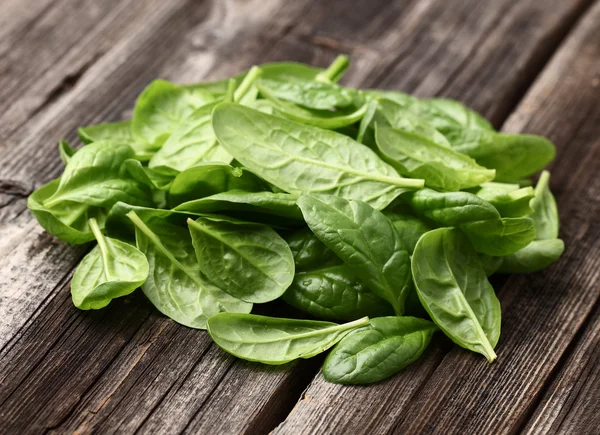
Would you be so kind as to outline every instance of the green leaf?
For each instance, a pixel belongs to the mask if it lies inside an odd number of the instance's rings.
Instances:
[[[74,155],[77,150],[76,149],[71,147],[67,141],[63,140],[61,140],[58,145],[59,151],[59,155],[61,160],[65,165],[69,162],[70,158]]]
[[[534,195],[534,190],[530,187],[526,187],[520,188],[518,184],[497,183],[493,182],[483,184],[475,193],[476,195],[492,204],[498,211],[502,217],[522,217],[530,215],[533,211],[530,206],[530,202]]]
[[[495,171],[480,166],[472,159],[449,148],[439,145],[426,137],[419,134],[383,126],[376,126],[376,142],[383,159],[399,171],[401,175],[424,179],[427,186],[444,190],[459,190],[479,185],[494,179]]]
[[[156,150],[142,143],[135,141],[131,133],[131,120],[99,124],[86,127],[80,127],[77,131],[82,142],[86,144],[102,141],[110,141],[117,144],[129,145],[135,151],[135,158],[142,161],[146,161],[150,159]]]
[[[392,306],[363,286],[350,267],[343,265],[337,265],[301,272],[297,272],[292,283],[282,297],[285,302],[315,317],[330,320],[353,320],[366,316],[375,316],[393,313]]]
[[[123,162],[123,166],[130,176],[137,181],[151,188],[163,190],[167,190],[175,177],[174,175],[169,175],[158,172],[150,168],[143,166],[141,162],[135,159],[128,159]]]
[[[119,240],[110,238],[103,235],[96,221],[93,217],[88,223],[98,243],[84,258],[75,271],[71,284],[71,293],[74,305],[82,310],[99,309],[108,305],[112,299],[128,295],[144,283],[148,276],[149,266],[144,254],[134,247]]]
[[[199,108],[214,101],[214,97],[208,92],[202,89],[179,86],[163,80],[155,80],[147,86],[137,99],[132,117],[131,132],[134,140],[153,149],[159,149],[171,134],[190,116]]]
[[[310,230],[305,228],[287,235],[285,239],[291,250],[295,265],[296,272],[307,271],[342,264],[342,260],[330,249],[326,246]]]
[[[371,319],[368,327],[354,330],[341,340],[333,349],[327,357],[322,368],[324,378],[330,382],[345,384],[366,384],[380,381],[393,375],[418,359],[426,349],[437,327],[429,321],[412,317],[381,317]]]
[[[433,98],[431,99],[424,100],[425,104],[436,109],[441,113],[443,113],[457,122],[461,127],[472,129],[494,130],[491,124],[484,118],[476,112],[468,108],[460,102],[454,100],[438,98]]]
[[[104,207],[108,208],[118,201],[122,201],[137,205],[151,205],[150,193],[147,187],[132,178],[124,176],[122,169],[124,161],[133,157],[134,153],[128,145],[117,145],[110,142],[95,142],[80,149],[71,158],[64,171],[57,188],[53,195],[44,201],[43,205],[49,208],[55,207],[65,201],[73,201],[99,207]]]
[[[240,300],[228,294],[206,279],[201,273],[194,254],[191,238],[188,231],[184,228],[156,220],[145,223],[132,211],[128,216],[135,225],[137,247],[147,258],[149,265],[149,276],[141,288],[147,297],[158,310],[178,323],[194,328],[206,329],[206,320],[213,315],[223,311],[249,313],[253,305]]]
[[[183,171],[200,163],[211,162],[222,162],[228,164],[232,161],[231,155],[220,146],[218,142],[211,124],[212,110],[217,103],[213,102],[203,106],[194,112],[171,134],[162,147],[152,158],[149,163],[149,167],[159,169],[163,167]]]
[[[68,243],[75,244],[82,244],[94,240],[94,236],[88,224],[89,218],[95,217],[102,225],[105,217],[104,211],[97,207],[92,207],[88,205],[71,201],[63,201],[53,207],[49,208],[42,204],[55,193],[60,183],[60,179],[56,179],[34,191],[28,198],[27,205],[36,218],[39,224],[48,232],[60,239]]]
[[[416,217],[404,212],[395,212],[386,211],[384,213],[392,222],[403,244],[408,249],[409,255],[413,252],[417,242],[422,235],[432,229],[429,224]]]
[[[520,218],[506,218],[469,222],[459,226],[465,232],[474,248],[479,252],[489,255],[496,256],[502,256],[512,254],[525,247],[535,238],[535,230],[532,219],[525,217]]]
[[[291,252],[287,244],[273,229],[266,225],[241,221],[236,219],[213,215],[201,217],[194,221],[188,218],[188,224],[200,270],[215,284],[233,296],[248,302],[261,303],[268,302],[281,296],[292,282],[294,275],[294,264]]]
[[[267,181],[292,194],[316,192],[335,194],[343,197],[365,201],[378,208],[383,208],[397,196],[408,189],[422,187],[422,180],[405,179],[399,176],[393,168],[382,161],[371,150],[347,137],[334,132],[299,124],[234,104],[220,103],[213,112],[213,127],[221,144],[242,164],[257,173]]]
[[[185,211],[197,213],[221,213],[243,217],[247,220],[285,226],[297,226],[303,223],[303,216],[296,203],[297,197],[284,193],[262,192],[248,192],[240,190],[232,190],[179,204],[173,209],[177,211]]]
[[[553,144],[545,138],[532,135],[504,134],[487,130],[459,128],[449,131],[446,135],[455,150],[473,158],[481,165],[496,170],[496,180],[509,182],[529,176],[544,168],[554,157],[556,152]]]
[[[440,228],[424,234],[418,242],[412,257],[412,274],[419,298],[436,325],[457,344],[467,349],[483,354],[491,362],[497,358],[494,349],[500,335],[500,304],[487,278],[485,271],[477,254],[470,245],[468,239],[457,230],[452,228]]]
[[[504,257],[500,257],[502,261],[497,271],[500,273],[529,273],[541,270],[549,266],[558,260],[564,251],[564,242],[559,239],[547,239],[543,240],[535,240],[525,247],[513,254]]]
[[[535,188],[535,192],[534,197],[531,201],[530,205],[533,210],[531,217],[533,219],[536,232],[536,240],[555,239],[558,237],[559,227],[559,222],[558,211],[556,201],[549,188],[550,173],[547,171],[543,171]]]
[[[340,325],[331,322],[307,320],[286,319],[247,314],[237,314],[223,313],[211,317],[208,322],[208,332],[215,343],[224,350],[242,359],[274,365],[281,365],[299,358],[309,358],[323,352],[335,344],[347,334],[354,329],[368,324],[369,318],[363,318],[355,321]]]
[[[232,190],[241,190],[251,192],[265,191],[267,187],[263,181],[251,172],[245,169],[220,163],[205,163],[186,170],[178,174],[175,178],[169,190],[168,201],[170,207],[175,207],[183,203],[216,194]]]
[[[382,213],[362,202],[322,194],[320,195],[302,196],[297,202],[309,227],[318,238],[341,258],[363,282],[366,287],[390,303],[398,315],[402,314],[406,297],[410,284],[409,255],[391,221]]]

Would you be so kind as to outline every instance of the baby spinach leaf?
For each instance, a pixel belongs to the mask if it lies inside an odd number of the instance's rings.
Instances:
[[[354,124],[362,119],[367,109],[366,104],[356,110],[352,107],[348,110],[335,111],[303,108],[287,101],[280,100],[262,86],[258,85],[257,87],[263,97],[272,102],[276,112],[284,117],[297,122],[326,129],[337,129]]]
[[[506,134],[480,129],[467,129],[459,128],[448,131],[446,135],[455,150],[473,158],[481,165],[496,170],[496,180],[509,182],[523,178],[535,173],[546,166],[555,156],[555,146],[545,138],[533,135]]]
[[[295,265],[295,272],[308,271],[320,268],[342,264],[342,260],[336,256],[334,252],[326,246],[308,229],[301,229],[287,235],[285,239],[291,250]]]
[[[221,144],[239,161],[245,166],[259,174],[267,181],[292,194],[319,192],[334,194],[348,198],[362,200],[378,208],[384,207],[397,196],[408,189],[422,187],[424,181],[401,178],[393,168],[382,161],[373,151],[347,137],[334,132],[299,124],[263,113],[236,104],[220,103],[213,112],[213,127]]]
[[[508,256],[500,257],[501,263],[497,270],[500,273],[529,273],[541,270],[549,266],[558,260],[564,251],[564,242],[559,239],[546,239],[544,240],[535,240],[520,250]]]
[[[263,303],[279,298],[291,283],[294,276],[294,262],[290,249],[284,240],[269,226],[220,216],[213,215],[200,217],[194,221],[188,218],[188,225],[200,270],[215,284],[230,294],[246,302]]]
[[[184,228],[156,220],[145,223],[133,211],[128,214],[135,226],[137,247],[147,258],[149,265],[149,276],[141,288],[147,297],[158,310],[178,323],[194,328],[205,329],[207,319],[213,315],[223,311],[249,313],[253,305],[240,300],[223,291],[203,276],[195,258],[191,239],[188,231]]]
[[[82,244],[94,240],[94,236],[88,224],[90,218],[95,217],[102,227],[103,225],[105,216],[104,211],[100,208],[70,201],[63,201],[56,205],[50,208],[42,204],[55,193],[60,183],[60,179],[56,179],[34,191],[28,198],[27,205],[36,218],[39,224],[48,232],[60,239],[68,243],[75,244]]]
[[[71,147],[67,141],[63,140],[61,140],[58,145],[59,151],[59,155],[62,162],[66,165],[70,159],[75,153],[77,151],[75,148]]]
[[[159,149],[166,140],[195,110],[213,101],[214,97],[208,92],[202,89],[179,86],[163,80],[155,80],[147,86],[145,90],[141,93],[136,102],[131,123],[131,131],[134,141],[141,143],[152,149]]]
[[[345,384],[366,384],[380,381],[391,376],[404,368],[419,358],[428,346],[433,334],[438,328],[429,321],[412,317],[379,317],[371,319],[368,327],[353,330],[336,345],[327,357],[322,368],[324,378],[330,382]]]
[[[274,365],[281,365],[299,358],[309,358],[325,351],[335,344],[353,329],[367,325],[370,321],[366,317],[341,325],[329,322],[321,321],[288,319],[246,314],[221,313],[213,316],[208,321],[208,332],[215,343],[224,350],[242,359]]]
[[[284,193],[262,192],[248,192],[240,190],[231,190],[179,204],[173,210],[200,213],[222,213],[229,214],[229,212],[245,216],[247,220],[289,226],[297,226],[303,222],[303,216],[296,203],[297,197]]]
[[[468,108],[460,102],[454,100],[438,98],[434,98],[424,100],[425,104],[435,108],[439,113],[443,113],[457,122],[462,127],[471,129],[494,130],[491,124],[484,118],[476,112]]]
[[[559,220],[557,207],[555,199],[549,188],[550,173],[547,171],[543,171],[535,188],[535,194],[530,204],[533,210],[532,218],[535,226],[537,240],[554,239],[558,238],[559,224]]]
[[[534,190],[530,187],[526,187],[520,188],[519,184],[514,184],[490,182],[482,184],[475,192],[476,195],[492,204],[498,211],[502,217],[522,217],[530,215],[533,211],[530,206],[530,201],[534,195]]]
[[[407,292],[410,285],[409,254],[393,224],[387,217],[364,202],[348,200],[330,195],[316,194],[299,197],[298,204],[309,227],[318,238],[341,258],[363,282],[366,287],[390,303],[398,315],[402,314]]]
[[[496,256],[502,256],[514,253],[528,245],[535,237],[535,230],[532,219],[525,217],[519,218],[504,218],[470,222],[460,225],[460,228],[465,232],[476,251],[489,255]]]
[[[141,161],[149,161],[156,149],[145,144],[135,141],[131,133],[131,120],[99,124],[86,127],[80,127],[77,131],[82,142],[88,144],[101,141],[109,141],[118,144],[123,144],[128,145],[135,151],[135,158]]]
[[[72,156],[64,171],[57,188],[53,195],[46,199],[43,204],[46,208],[52,208],[65,201],[73,201],[99,207],[104,207],[108,208],[118,201],[122,201],[137,205],[151,205],[150,193],[148,188],[132,178],[124,176],[122,168],[124,161],[133,157],[134,153],[128,145],[117,145],[110,142],[101,141],[85,146]]]
[[[404,245],[408,249],[409,255],[413,252],[417,242],[422,235],[432,229],[429,224],[416,217],[404,212],[389,212],[387,211],[383,213],[391,220]]]
[[[102,233],[95,219],[89,219],[89,225],[98,243],[84,258],[75,271],[71,284],[71,293],[74,305],[82,310],[99,309],[108,305],[112,299],[128,295],[144,283],[148,276],[149,266],[144,254],[133,246],[116,239],[105,237]]]
[[[491,204],[475,195],[467,192],[437,192],[431,189],[423,189],[410,194],[407,198],[413,210],[438,223],[445,226],[457,226],[464,223],[475,221],[480,221],[500,218],[498,211]]]
[[[268,189],[264,182],[250,171],[237,167],[233,167],[229,165],[220,163],[204,163],[179,173],[175,178],[169,190],[168,201],[171,208],[183,203],[231,190],[241,190],[251,192],[256,192]]]
[[[480,166],[470,158],[438,144],[426,137],[419,134],[383,126],[376,126],[376,142],[382,158],[396,169],[401,175],[424,179],[427,186],[444,190],[459,190],[479,185],[494,179],[495,171]]]
[[[292,283],[282,297],[285,302],[315,317],[330,320],[353,320],[366,316],[374,316],[388,314],[393,314],[392,307],[385,301],[364,287],[349,267],[345,265],[336,265],[301,272],[297,272]]]
[[[424,234],[418,242],[412,257],[412,274],[419,298],[436,325],[457,344],[467,349],[483,354],[491,362],[497,358],[493,349],[497,343],[500,333],[500,305],[488,280],[485,271],[477,254],[470,244],[468,239],[458,230],[451,228],[440,228]]]
[[[128,159],[123,162],[124,168],[133,179],[151,188],[164,190],[168,189],[170,185],[175,177],[175,175],[169,175],[156,171],[151,168],[142,165],[141,161],[134,159]]]
[[[194,112],[171,134],[162,147],[152,158],[149,163],[150,168],[168,167],[179,171],[183,171],[203,162],[221,162],[229,164],[232,159],[231,155],[220,146],[214,133],[211,123],[212,110],[217,103],[213,102],[203,106]]]
[[[503,262],[503,258],[510,257],[510,255],[503,257],[492,256],[484,254],[479,254],[479,257],[486,274],[488,277],[492,275],[497,272]]]

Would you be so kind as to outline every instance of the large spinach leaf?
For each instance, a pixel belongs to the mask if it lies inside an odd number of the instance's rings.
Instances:
[[[89,225],[98,243],[84,258],[75,271],[71,284],[71,293],[74,305],[79,308],[85,310],[102,308],[108,305],[112,299],[130,294],[137,288],[143,284],[148,277],[149,265],[143,253],[133,246],[119,240],[110,238],[103,235],[96,220],[93,218],[89,220]]]
[[[318,238],[341,258],[363,282],[373,292],[390,303],[398,315],[403,314],[404,304],[410,284],[409,254],[393,224],[384,214],[363,202],[345,199],[329,195],[303,195],[297,202],[309,227]]]
[[[142,286],[142,290],[155,307],[161,312],[177,322],[193,328],[205,329],[207,319],[214,314],[225,311],[247,313],[251,310],[252,304],[240,300],[223,291],[203,276],[196,261],[190,235],[186,229],[156,219],[146,223],[133,212],[127,214],[135,226],[137,247],[147,258],[149,265],[149,277]]]
[[[494,350],[500,335],[500,304],[487,278],[486,273],[478,256],[469,243],[468,239],[458,230],[450,228],[440,228],[424,234],[418,242],[412,257],[412,274],[419,298],[436,325],[457,344],[467,349],[483,354],[491,362],[497,358]]]
[[[150,160],[156,150],[155,147],[148,146],[147,144],[135,141],[131,133],[131,120],[127,120],[117,122],[105,123],[84,127],[78,128],[78,134],[82,142],[86,144],[101,141],[110,141],[117,144],[123,144],[128,145],[135,151],[135,158],[142,161],[146,161]]]
[[[232,295],[247,302],[264,303],[280,297],[290,285],[294,276],[294,260],[287,244],[270,226],[215,215],[206,216],[188,222],[193,244],[200,269],[213,283]]]
[[[343,197],[362,200],[378,208],[383,208],[397,196],[406,190],[422,187],[423,180],[406,179],[399,176],[393,168],[382,161],[373,151],[347,137],[337,133],[303,125],[262,113],[240,105],[221,103],[213,111],[213,127],[221,144],[240,162],[254,172],[259,173],[265,180],[290,193],[297,194],[316,192],[335,194]]]
[[[366,317],[341,325],[323,321],[286,319],[247,314],[237,314],[223,313],[211,317],[208,322],[208,331],[213,341],[224,350],[242,359],[274,365],[284,364],[299,358],[309,358],[325,351],[335,344],[353,329],[367,325],[370,321]]]
[[[330,382],[345,384],[363,384],[376,382],[393,375],[419,358],[427,347],[437,327],[429,321],[412,317],[381,317],[371,319],[368,327],[357,329],[351,332],[338,343],[327,357],[323,365],[323,376]]]

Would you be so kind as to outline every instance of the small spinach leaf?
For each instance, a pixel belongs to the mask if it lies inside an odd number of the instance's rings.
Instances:
[[[436,325],[457,344],[467,349],[483,354],[491,362],[497,358],[494,349],[500,335],[500,304],[494,293],[493,289],[487,279],[485,271],[477,254],[470,245],[468,239],[458,230],[451,228],[440,228],[424,234],[418,242],[412,257],[412,274],[419,298]]]
[[[470,222],[460,225],[460,229],[465,232],[474,248],[479,252],[489,255],[496,256],[502,256],[512,254],[525,247],[535,238],[535,230],[532,219],[525,217],[519,218],[504,218]]]
[[[512,184],[491,182],[482,184],[478,190],[474,193],[481,198],[491,203],[498,211],[502,217],[522,217],[530,215],[533,211],[530,206],[530,202],[534,195],[534,190],[530,187],[526,187],[520,188],[519,184]]]
[[[74,155],[77,150],[75,148],[71,147],[69,143],[65,140],[61,140],[58,145],[59,151],[59,155],[61,160],[65,165],[69,162],[70,158]]]
[[[200,217],[194,221],[188,218],[188,223],[200,270],[214,283],[228,293],[246,302],[263,303],[279,298],[291,283],[294,276],[294,261],[288,245],[271,227],[262,224],[246,222],[222,216],[213,215]]]
[[[84,258],[75,271],[71,284],[71,293],[74,305],[82,310],[99,309],[108,305],[112,299],[128,295],[144,283],[148,276],[149,266],[144,254],[133,246],[116,239],[105,237],[102,233],[96,221],[93,217],[89,221],[89,225],[98,243]]]
[[[497,270],[500,273],[529,273],[541,270],[549,266],[558,260],[564,251],[564,242],[559,239],[545,239],[543,240],[535,240],[525,247],[511,255],[500,257],[502,261]]]
[[[384,214],[374,209],[364,202],[348,200],[330,195],[303,195],[298,201],[308,226],[323,243],[340,257],[364,283],[367,288],[390,303],[398,315],[403,314],[404,304],[410,284],[409,254],[393,224]]]
[[[211,317],[208,321],[208,332],[215,343],[224,350],[242,359],[274,365],[284,364],[299,358],[309,358],[325,351],[335,344],[347,334],[354,329],[368,324],[369,318],[362,318],[355,321],[340,325],[334,323],[322,321],[287,319],[270,317],[248,314],[240,314],[222,313]]]
[[[131,133],[131,120],[124,121],[99,124],[86,127],[82,127],[78,129],[78,134],[82,142],[86,144],[102,141],[110,141],[114,143],[128,145],[134,150],[136,159],[143,161],[149,161],[156,150],[154,148],[138,142],[134,139]]]
[[[191,237],[186,229],[158,220],[145,223],[133,211],[127,215],[135,225],[137,247],[147,258],[149,265],[149,276],[141,288],[147,297],[158,310],[180,324],[194,328],[206,329],[206,320],[213,315],[222,311],[249,313],[253,305],[237,299],[220,289],[205,278],[200,271],[194,255]]]
[[[379,317],[371,319],[368,327],[354,330],[341,340],[333,349],[324,362],[322,370],[324,378],[330,382],[345,384],[366,384],[380,381],[393,375],[419,358],[428,346],[433,334],[438,328],[429,321],[412,317]]]
[[[543,171],[535,188],[535,194],[530,204],[533,210],[531,217],[533,219],[536,231],[536,240],[555,239],[558,237],[559,227],[559,222],[558,211],[556,201],[549,188],[550,173],[547,171]]]
[[[326,246],[310,230],[305,228],[287,235],[285,239],[291,250],[295,265],[296,271],[308,271],[320,268],[342,264],[342,260],[336,256],[334,252]]]

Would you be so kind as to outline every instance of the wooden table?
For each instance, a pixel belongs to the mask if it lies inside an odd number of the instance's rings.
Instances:
[[[311,434],[316,433],[548,433],[599,434],[600,422],[600,0],[509,0],[479,1],[445,0],[369,1],[265,0],[228,1],[158,0],[0,0],[0,432],[15,434],[50,432],[61,433],[241,433]],[[388,381],[365,387],[346,387],[325,383],[319,372],[320,361],[303,360],[285,367],[265,367],[233,359],[212,344],[206,332],[185,328],[158,314],[139,291],[97,312],[80,312],[70,303],[69,284],[71,273],[88,248],[66,245],[43,231],[26,208],[26,197],[34,188],[61,174],[62,168],[55,145],[60,138],[76,141],[76,127],[128,117],[137,94],[156,76],[182,83],[224,77],[265,61],[294,60],[325,66],[339,53],[350,54],[353,64],[343,82],[353,86],[399,89],[421,96],[441,95],[458,99],[478,110],[504,131],[547,135],[559,147],[550,184],[558,199],[566,251],[560,262],[543,272],[494,280],[503,310],[502,336],[493,366],[480,356],[450,345],[439,333],[422,359]]]

